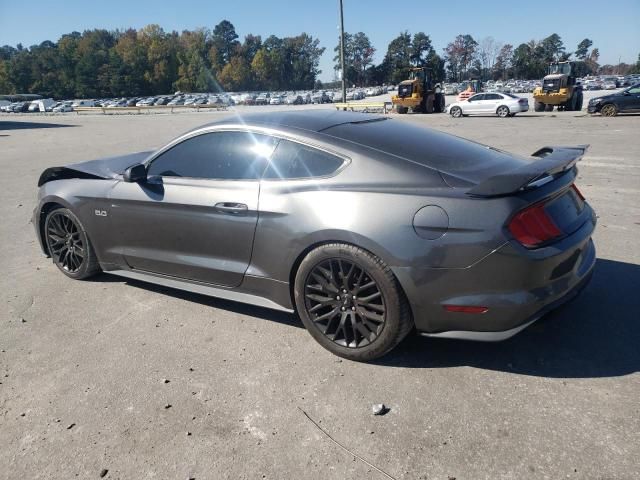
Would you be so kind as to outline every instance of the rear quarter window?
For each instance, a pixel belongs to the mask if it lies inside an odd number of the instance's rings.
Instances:
[[[273,180],[282,179],[298,179],[329,176],[336,172],[344,164],[344,159],[315,148],[285,140],[281,140],[278,145],[272,156],[269,164],[263,176],[264,179],[269,179]]]

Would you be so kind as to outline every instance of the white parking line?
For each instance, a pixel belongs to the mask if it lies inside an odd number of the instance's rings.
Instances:
[[[598,162],[592,162],[587,159],[584,161],[578,164],[578,166],[583,166],[600,168],[623,169],[636,169],[640,168],[640,165],[635,165],[620,163],[617,160],[611,159],[612,163]]]

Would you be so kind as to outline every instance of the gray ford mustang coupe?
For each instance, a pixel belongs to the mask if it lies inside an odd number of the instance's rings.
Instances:
[[[579,292],[587,283],[595,263],[595,249],[591,238],[596,216],[575,185],[576,166],[588,146],[542,148],[526,158],[388,117],[333,111],[299,111],[228,117],[184,134],[158,150],[52,168],[42,172],[33,222],[43,251],[67,277],[81,280],[101,271],[184,290],[285,311],[296,311],[312,336],[325,348],[340,356],[359,361],[375,359],[390,351],[413,329],[426,336],[483,340],[507,339]]]

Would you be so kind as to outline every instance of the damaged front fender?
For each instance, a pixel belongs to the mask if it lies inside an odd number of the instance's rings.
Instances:
[[[45,170],[41,175],[38,182],[39,187],[50,181],[69,179],[109,179],[116,178],[124,173],[127,168],[133,165],[144,162],[152,152],[147,151],[126,155],[96,160],[73,164],[61,167],[52,167]]]

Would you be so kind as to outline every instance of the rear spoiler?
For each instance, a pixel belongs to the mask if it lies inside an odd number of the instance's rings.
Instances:
[[[526,189],[538,187],[553,180],[557,176],[572,169],[575,165],[584,155],[590,145],[580,145],[576,146],[546,146],[534,152],[531,156],[539,159],[516,169],[490,177],[472,188],[465,193],[472,196],[489,197],[509,195]]]

